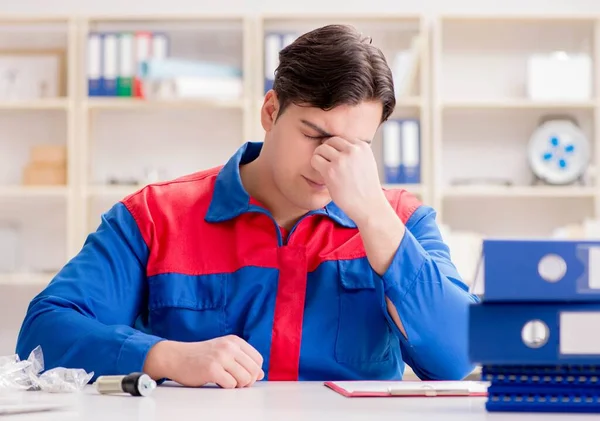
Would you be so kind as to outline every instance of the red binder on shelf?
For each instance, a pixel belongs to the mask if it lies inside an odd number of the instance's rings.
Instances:
[[[490,383],[481,381],[328,381],[323,384],[344,397],[466,397],[487,396]]]

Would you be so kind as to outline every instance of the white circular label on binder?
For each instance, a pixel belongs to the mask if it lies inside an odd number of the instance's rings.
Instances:
[[[554,283],[560,281],[565,276],[567,269],[567,264],[561,256],[554,254],[549,254],[540,259],[538,266],[538,273],[543,280]]]
[[[548,326],[544,322],[540,320],[531,320],[525,324],[521,332],[521,337],[525,345],[530,348],[540,348],[545,345],[548,341],[550,334]]]

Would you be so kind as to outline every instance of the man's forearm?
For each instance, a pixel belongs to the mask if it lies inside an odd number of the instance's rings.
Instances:
[[[358,221],[357,224],[369,262],[374,271],[381,276],[387,271],[391,263],[404,236],[406,228],[391,206],[387,201],[380,207],[380,211],[371,215],[363,221]],[[387,309],[392,319],[402,333],[406,338],[406,332],[398,314],[397,310],[390,300],[386,296]]]

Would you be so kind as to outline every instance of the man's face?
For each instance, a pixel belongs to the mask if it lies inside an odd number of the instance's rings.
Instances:
[[[275,95],[271,91],[265,99],[261,113],[261,121],[266,134],[262,153],[269,164],[272,178],[277,189],[290,204],[302,210],[312,210],[321,208],[330,202],[331,198],[322,176],[311,166],[311,159],[316,148],[332,136],[348,139],[356,139],[369,142],[373,139],[379,126],[382,113],[382,105],[378,102],[364,102],[356,106],[340,106],[328,111],[312,107],[303,107],[291,104],[279,116],[279,104]]]

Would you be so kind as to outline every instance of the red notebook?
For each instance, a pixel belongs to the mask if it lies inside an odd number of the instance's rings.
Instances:
[[[476,381],[329,381],[323,384],[339,394],[348,397],[454,397],[465,396],[469,397],[478,396],[487,396],[487,390],[489,386],[489,382]]]

